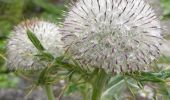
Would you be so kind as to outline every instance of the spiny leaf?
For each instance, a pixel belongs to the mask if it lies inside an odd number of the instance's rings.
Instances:
[[[166,70],[156,73],[154,73],[152,74],[162,79],[166,79],[170,77],[170,70]]]
[[[27,30],[27,35],[28,37],[34,45],[39,51],[44,51],[45,49],[44,48],[37,37],[36,37],[34,33],[33,33],[29,30]]]
[[[49,61],[53,61],[54,59],[53,55],[47,52],[41,52],[38,54],[34,56],[36,56],[40,58],[40,60]]]
[[[164,82],[162,83],[166,82],[162,79],[160,78],[162,77],[159,77],[152,73],[146,72],[142,72],[138,73],[134,73],[133,75],[129,74],[125,74],[139,81],[145,82],[143,81],[157,82]]]
[[[44,68],[46,69],[43,69],[39,76],[39,78],[37,84],[38,85],[44,84],[42,85],[44,85],[46,80],[46,76],[48,69],[48,67]]]
[[[119,82],[123,80],[123,76],[121,75],[117,75],[112,78],[111,79],[108,84],[108,87],[112,87],[113,84],[117,84]]]
[[[141,81],[145,81],[158,82],[166,82],[160,78],[155,76],[152,74],[147,73],[146,75],[146,73],[142,75],[144,76],[139,78]]]
[[[117,95],[118,95],[121,90],[125,87],[125,83],[123,77],[119,75],[116,76],[112,78],[111,79],[109,83],[109,85],[105,91],[103,92],[102,96],[103,100],[112,100],[110,99],[106,99],[111,97],[114,95],[112,94]]]

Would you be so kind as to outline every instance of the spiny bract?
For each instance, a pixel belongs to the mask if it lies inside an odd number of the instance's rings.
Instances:
[[[22,69],[26,70],[33,69],[38,69],[44,67],[44,63],[45,65],[46,63],[39,61],[39,59],[34,55],[37,55],[38,51],[31,41],[30,40],[27,35],[27,30],[29,30],[33,33],[35,34],[35,35],[40,41],[43,46],[48,52],[52,54],[56,57],[61,55],[63,52],[63,44],[61,40],[61,36],[62,37],[59,31],[59,28],[54,24],[41,20],[35,19],[31,19],[33,20],[28,20],[24,22],[23,22],[17,26],[15,28],[12,32],[12,35],[9,40],[8,43],[7,47],[8,61],[9,64],[11,69]]]
[[[123,72],[136,71],[143,70],[148,71],[149,67],[148,67],[151,62],[160,55],[160,43],[162,39],[161,34],[161,29],[159,21],[154,12],[148,3],[143,0],[78,0],[78,2],[72,4],[71,10],[68,13],[63,26],[62,33],[64,35],[62,39],[65,43],[65,49],[86,68],[93,68],[97,67],[105,69],[108,72],[117,72],[115,73]]]

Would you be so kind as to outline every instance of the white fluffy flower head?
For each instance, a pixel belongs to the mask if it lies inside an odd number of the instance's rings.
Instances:
[[[63,35],[64,35],[63,39],[66,45],[65,46],[69,53],[71,53],[75,59],[79,60],[82,65],[87,66],[91,66],[103,68],[109,72],[118,72],[116,73],[122,72],[142,70],[146,70],[150,69],[148,66],[153,60],[159,56],[160,52],[159,48],[161,39],[161,28],[158,20],[154,12],[151,8],[150,5],[143,0],[80,0],[74,4],[68,14],[64,23],[64,27],[62,30]]]
[[[23,22],[17,26],[15,28],[12,33],[12,35],[9,40],[8,43],[7,48],[8,58],[11,70],[12,69],[17,69],[17,68],[26,70],[33,69],[38,69],[44,67],[44,62],[39,61],[39,59],[34,56],[39,52],[30,40],[27,35],[27,30],[29,30],[33,33],[35,34],[35,35],[40,41],[43,46],[48,52],[52,54],[56,57],[61,55],[63,52],[63,44],[61,40],[61,36],[62,37],[57,26],[54,24],[41,20],[35,19],[31,19],[33,20],[28,20],[24,22]]]

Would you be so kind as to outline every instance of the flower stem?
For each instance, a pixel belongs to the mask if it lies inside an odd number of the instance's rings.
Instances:
[[[101,98],[102,93],[103,89],[105,86],[107,79],[107,74],[103,71],[105,70],[99,70],[97,74],[98,74],[96,78],[95,77],[95,81],[93,85],[93,89],[92,93],[91,100],[100,100]]]
[[[50,85],[45,85],[45,90],[48,97],[48,100],[55,100],[54,94],[52,88],[52,86]]]

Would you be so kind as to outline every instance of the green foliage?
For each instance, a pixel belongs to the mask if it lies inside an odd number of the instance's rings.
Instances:
[[[5,1],[0,1],[0,27],[1,25],[0,30],[0,36],[5,38],[7,36],[4,34],[9,34],[10,30],[12,29],[13,25],[19,22],[21,17],[22,17],[22,11],[24,3],[23,0],[10,0],[9,2]]]
[[[161,0],[161,5],[163,9],[163,13],[165,18],[170,18],[170,0]]]
[[[28,18],[31,18],[35,16],[40,17],[38,18],[48,19],[54,22],[56,22],[61,21],[58,19],[62,17],[62,10],[63,10],[67,9],[62,5],[64,4],[55,4],[51,1],[45,0],[0,0],[0,55],[1,53],[4,57],[5,56],[6,48],[5,50],[6,46],[7,40],[11,31],[14,27],[16,25],[20,22]],[[5,84],[7,85],[0,85],[0,87],[11,87],[10,83],[11,84],[13,84],[12,87],[17,82],[14,80],[8,80],[9,74],[13,73],[11,72],[9,72],[6,66],[6,60],[4,60],[1,56],[0,59],[0,78],[4,79],[0,81],[0,83]],[[50,61],[54,59],[48,52],[42,52],[34,56],[37,56],[41,58],[41,60],[43,60],[51,58],[51,60]],[[34,44],[40,51],[40,49],[42,50],[45,49],[41,46],[43,45],[37,44],[37,39],[30,33],[32,32],[28,32],[29,38],[31,38]],[[33,73],[29,72],[25,72],[25,74],[32,74],[32,77],[36,77],[35,76]],[[14,76],[12,77],[16,78],[18,77]],[[22,73],[20,72],[19,72],[17,73]]]
[[[19,79],[20,78],[18,78],[13,74],[5,75],[7,74],[0,74],[0,88],[9,88],[16,87],[17,83],[18,85]]]
[[[170,86],[166,84],[169,79],[170,75],[170,70],[161,70],[153,72],[138,72],[129,73],[131,72],[117,74],[117,75],[106,74],[102,69],[88,70],[89,69],[83,67],[75,60],[70,57],[66,54],[60,57],[55,58],[52,54],[49,53],[43,49],[41,44],[37,37],[32,33],[28,32],[29,39],[31,40],[34,45],[34,46],[41,52],[34,56],[38,56],[42,61],[48,61],[48,64],[44,69],[34,72],[37,77],[34,77],[33,80],[36,80],[35,83],[37,86],[41,86],[45,85],[54,84],[60,81],[61,80],[65,80],[67,81],[65,89],[62,90],[62,92],[65,92],[65,96],[75,92],[80,92],[84,98],[86,100],[90,96],[92,89],[94,89],[92,97],[92,100],[98,100],[101,92],[102,94],[102,100],[123,100],[127,97],[130,99],[138,98],[138,93],[141,89],[142,91],[146,85],[151,84],[156,87],[155,88],[155,95],[152,99],[157,98],[158,93],[163,99],[168,100],[168,99],[170,95]],[[169,63],[169,57],[162,56],[159,60],[157,64],[168,63]],[[122,91],[126,91],[127,95],[122,95]],[[154,66],[157,67],[159,66]],[[86,92],[89,91],[91,92]]]
[[[79,63],[70,57],[66,54],[60,57],[55,58],[52,54],[48,53],[38,39],[33,33],[28,30],[28,37],[34,45],[39,51],[35,56],[40,58],[39,59],[43,61],[48,62],[47,66],[43,69],[38,70],[34,71],[30,70],[31,71],[18,71],[17,74],[25,75],[25,77],[34,82],[36,86],[39,86],[51,84],[55,84],[61,80],[66,80],[66,89],[63,89],[64,95],[68,95],[74,92],[79,92],[83,94],[84,100],[88,99],[92,91],[92,88],[100,89],[99,85],[101,85],[103,81],[99,80],[102,76],[99,69],[93,70],[87,68],[83,68]],[[38,16],[38,17],[52,20],[53,22],[62,21],[58,19],[62,17],[62,11],[67,9],[61,4],[56,4],[56,5],[51,2],[47,0],[0,0],[0,51],[3,55],[0,58],[0,87],[15,87],[19,79],[12,73],[8,71],[6,65],[6,61],[4,58],[5,52],[5,48],[6,40],[13,26],[25,18],[30,18],[33,16]],[[170,70],[166,70],[159,68],[157,68],[161,70],[150,73],[148,72],[123,73],[115,75],[107,75],[106,85],[103,90],[102,99],[105,100],[121,100],[128,99],[121,96],[128,96],[132,100],[137,97],[138,91],[143,89],[144,86],[149,84],[153,85],[157,90],[153,91],[162,96],[164,100],[168,100],[170,97],[170,87],[168,83],[170,75]],[[164,15],[169,17],[170,13],[169,4],[170,4],[170,0],[162,0],[162,6],[164,9]],[[161,57],[156,65],[163,64],[170,64],[170,57]],[[122,90],[123,92],[124,95],[122,95]]]
[[[27,35],[28,37],[34,45],[39,51],[44,51],[45,49],[44,48],[37,37],[36,37],[34,33],[33,33],[29,30],[27,30]]]

